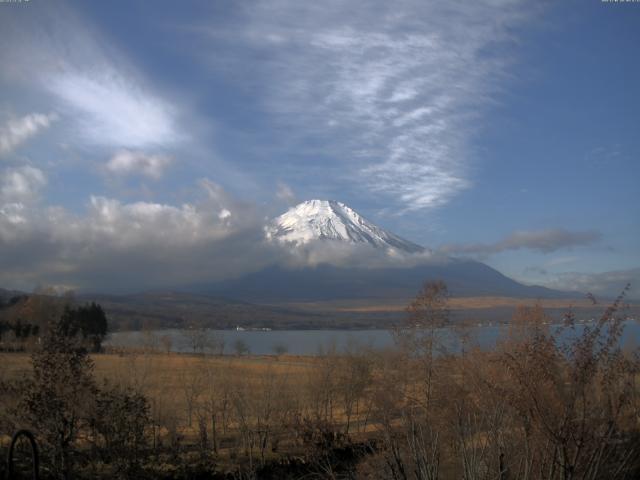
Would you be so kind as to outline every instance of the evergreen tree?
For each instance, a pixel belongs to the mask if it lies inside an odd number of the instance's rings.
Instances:
[[[105,312],[99,304],[93,302],[90,304],[73,308],[66,306],[61,319],[61,327],[64,334],[71,337],[81,335],[83,339],[89,343],[93,352],[99,352],[102,348],[102,343],[108,331],[108,323]]]
[[[17,410],[23,414],[24,419],[37,434],[44,447],[43,452],[48,459],[52,474],[59,478],[69,478],[72,466],[76,440],[91,414],[97,390],[93,378],[93,363],[86,350],[75,337],[67,335],[64,323],[60,321],[50,326],[40,348],[32,354],[33,375]]]

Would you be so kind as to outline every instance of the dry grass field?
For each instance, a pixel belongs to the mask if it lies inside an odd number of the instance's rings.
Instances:
[[[147,353],[109,353],[90,356],[95,364],[95,372],[98,378],[117,379],[139,371],[154,376],[162,375],[172,383],[176,383],[188,371],[205,366],[239,369],[249,376],[259,375],[268,370],[284,374],[300,374],[308,371],[314,365],[314,357],[304,356],[283,355],[279,357],[273,356],[207,356],[183,354]],[[14,379],[30,372],[30,355],[26,353],[0,353],[1,376],[5,379]]]
[[[509,307],[514,308],[535,303],[546,309],[590,308],[594,305],[588,298],[562,299],[544,299],[534,300],[530,298],[498,297],[483,296],[481,297],[453,297],[449,299],[449,307],[453,310],[470,310]],[[292,303],[285,304],[290,307],[312,310],[332,310],[344,312],[401,312],[405,310],[408,303],[411,299],[400,299],[388,301],[381,303],[376,303],[369,300],[345,300],[320,302]],[[637,307],[636,304],[630,307]]]
[[[201,398],[206,395],[209,388],[216,388],[216,396],[224,388],[236,388],[240,382],[245,386],[263,388],[265,379],[286,383],[289,387],[302,388],[316,371],[319,361],[316,357],[287,355],[277,356],[272,355],[258,356],[217,356],[132,351],[125,353],[91,354],[94,365],[94,374],[98,383],[105,381],[144,392],[154,403],[170,402],[178,412],[184,412],[187,408],[187,399],[191,395]],[[30,355],[26,353],[0,353],[0,380],[10,381],[24,378],[31,373]]]

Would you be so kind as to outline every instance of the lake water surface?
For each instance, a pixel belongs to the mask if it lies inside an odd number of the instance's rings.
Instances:
[[[381,349],[393,346],[393,336],[389,330],[283,330],[261,331],[211,330],[199,331],[198,336],[204,337],[204,351],[208,353],[220,352],[214,345],[222,339],[225,354],[233,354],[239,340],[248,347],[250,354],[261,355],[274,354],[277,346],[282,346],[289,354],[300,355],[315,355],[333,347],[339,352],[356,345]],[[193,332],[183,330],[169,329],[144,332],[115,332],[110,335],[106,345],[117,347],[152,347],[163,350],[162,337],[170,338],[171,351],[185,353],[193,352]],[[486,349],[491,349],[506,331],[506,326],[480,326],[466,329],[470,344]],[[626,322],[622,341],[623,345],[631,344],[637,345],[640,338],[640,322],[633,320]],[[451,329],[442,329],[439,333],[451,350],[455,351],[460,349],[459,334]],[[582,326],[578,325],[576,331],[581,332]]]

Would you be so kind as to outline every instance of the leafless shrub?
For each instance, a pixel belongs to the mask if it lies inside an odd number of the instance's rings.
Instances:
[[[636,359],[623,354],[620,343],[624,319],[620,312],[627,288],[605,311],[593,326],[586,325],[579,331],[573,313],[569,312],[562,327],[552,334],[534,325],[528,337],[515,342],[505,349],[500,359],[507,369],[507,381],[502,387],[524,430],[533,478],[565,479],[625,478],[632,462],[637,460],[638,448],[633,442],[633,415],[637,393],[635,381],[640,365]]]

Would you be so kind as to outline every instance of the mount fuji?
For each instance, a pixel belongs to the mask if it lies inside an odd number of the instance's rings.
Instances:
[[[444,280],[453,296],[495,296],[541,298],[565,298],[567,294],[538,286],[529,286],[518,283],[485,264],[477,261],[433,254],[430,250],[400,237],[368,221],[347,205],[333,200],[309,200],[296,205],[267,224],[263,230],[267,241],[282,247],[294,257],[298,253],[307,254],[317,248],[322,249],[325,245],[349,247],[345,249],[326,249],[329,253],[339,250],[358,252],[356,264],[341,258],[325,258],[321,263],[289,265],[278,263],[264,269],[206,287],[203,291],[246,301],[277,302],[321,301],[343,299],[404,299],[413,297],[426,280]]]
[[[306,244],[314,240],[331,240],[353,244],[367,244],[374,247],[389,250],[395,250],[407,253],[425,252],[425,248],[402,238],[379,227],[364,218],[351,208],[343,203],[332,200],[309,200],[299,204],[278,217],[265,229],[267,238],[271,240],[298,245]]]

